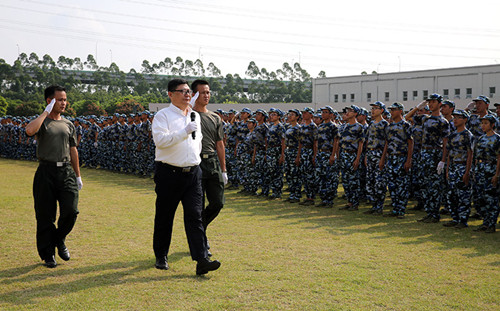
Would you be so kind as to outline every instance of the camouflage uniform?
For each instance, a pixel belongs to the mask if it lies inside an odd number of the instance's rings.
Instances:
[[[255,151],[255,163],[254,178],[253,182],[257,184],[261,189],[261,195],[266,196],[269,194],[269,178],[266,178],[266,174],[269,174],[266,171],[266,149],[265,151],[266,143],[266,138],[268,130],[268,127],[266,123],[262,123],[264,124],[259,124],[255,127],[254,132],[255,137],[254,141]]]
[[[496,173],[497,157],[500,153],[500,134],[495,134],[488,136],[485,134],[479,138],[476,142],[474,150],[475,158],[475,166],[473,172],[474,183],[473,187],[475,187],[477,196],[475,203],[480,212],[483,217],[483,226],[487,228],[495,228],[499,213],[499,197],[500,193],[499,182],[495,188],[492,183],[492,178]]]
[[[408,157],[408,140],[412,140],[411,131],[411,125],[403,119],[399,122],[390,123],[386,128],[387,146],[387,153],[385,175],[392,202],[392,214],[400,216],[404,216],[409,195],[410,178],[410,174],[405,170],[404,165]]]
[[[338,128],[332,121],[321,123],[318,127],[318,152],[316,156],[316,173],[318,189],[318,193],[321,199],[323,206],[331,206],[337,193],[338,183],[334,182],[334,178],[332,178],[336,169],[338,174],[337,160],[330,166],[330,158],[333,151],[335,139],[339,136]]]
[[[462,223],[466,225],[470,214],[471,198],[471,181],[466,185],[463,181],[463,177],[466,171],[467,156],[472,147],[472,143],[473,137],[470,131],[466,129],[461,132],[455,132],[451,133],[447,144],[448,156],[449,156],[448,175],[449,194],[448,197],[450,201],[450,211],[453,221],[457,223]]]
[[[258,187],[256,181],[255,164],[252,163],[252,158],[254,146],[256,138],[255,130],[247,133],[244,140],[238,144],[238,151],[239,157],[238,157],[241,162],[241,166],[239,170],[240,178],[240,183],[242,184],[245,191],[251,194],[256,194]]]
[[[422,195],[425,200],[425,210],[427,213],[427,218],[431,217],[438,220],[440,219],[439,209],[443,193],[442,188],[444,175],[437,173],[437,167],[442,158],[443,139],[449,136],[450,132],[448,121],[441,116],[431,116],[425,115],[422,119],[423,131],[422,142],[421,159],[423,174],[423,187]]]
[[[299,166],[296,165],[295,161],[298,153],[298,149],[300,140],[301,125],[297,124],[288,128],[285,133],[285,143],[286,147],[285,152],[285,157],[286,175],[289,188],[290,192],[290,199],[296,200],[300,200],[301,196],[301,188],[302,186]]]
[[[340,140],[339,144],[340,148],[340,164],[342,175],[342,180],[346,197],[349,203],[351,203],[353,208],[357,208],[359,205],[359,199],[360,177],[358,169],[354,170],[353,167],[353,163],[357,157],[358,147],[360,143],[363,143],[364,137],[364,130],[360,123],[350,124],[345,123],[340,132]]]
[[[226,142],[225,146],[226,148],[225,152],[226,158],[226,168],[228,176],[228,181],[233,188],[237,188],[239,184],[238,181],[236,171],[237,173],[236,167],[237,159],[235,155],[236,139],[236,124],[227,123],[224,128],[224,130],[226,137]]]
[[[278,125],[271,124],[268,129],[267,136],[266,165],[264,177],[266,179],[264,183],[270,186],[269,187],[272,192],[271,198],[280,198],[282,193],[283,183],[283,164],[279,162],[282,152],[282,142],[284,138],[285,132],[284,126],[280,123],[276,124]]]
[[[242,121],[236,123],[236,137],[238,145],[236,147],[236,158],[237,160],[235,168],[235,175],[237,178],[238,183],[243,184],[245,169],[246,162],[243,158],[244,155],[242,149],[239,145],[244,141],[245,141],[246,137],[249,132],[248,128],[246,123]]]
[[[366,146],[366,160],[367,164],[366,187],[367,198],[372,205],[372,211],[382,212],[386,191],[386,182],[383,170],[380,170],[379,164],[381,159],[386,140],[386,128],[389,123],[383,119],[379,122],[372,122],[367,129]]]
[[[313,148],[318,135],[316,123],[312,122],[308,125],[304,124],[302,125],[300,131],[300,142],[301,146],[300,151],[300,163],[299,168],[301,176],[302,181],[307,199],[315,199],[315,181],[316,181],[314,165],[314,152]]]

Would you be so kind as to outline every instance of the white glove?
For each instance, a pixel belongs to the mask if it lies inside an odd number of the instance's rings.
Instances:
[[[222,172],[223,181],[224,185],[227,185],[228,181],[228,179],[227,172]]]
[[[98,143],[96,142],[94,142],[94,147],[97,148],[98,147]]]
[[[34,139],[33,142],[34,145],[38,144],[37,143],[36,139]]]
[[[427,106],[427,101],[425,100],[423,101],[417,105],[418,110],[419,109],[421,109],[425,108],[426,104]]]
[[[77,184],[78,188],[78,190],[81,190],[83,186],[83,184],[81,176],[80,177],[76,177]]]
[[[188,124],[185,128],[185,130],[188,135],[191,134],[191,133],[196,131],[198,127],[197,123],[194,121],[193,121],[189,123]]]
[[[439,175],[442,174],[443,170],[444,170],[445,162],[441,161],[438,164],[437,168],[437,172]]]
[[[190,102],[190,106],[193,107],[196,101],[199,96],[199,92],[195,92],[197,93],[191,98]]]
[[[467,105],[466,109],[471,110],[473,110],[475,107],[475,102],[473,101],[471,102]]]
[[[50,114],[53,108],[56,101],[55,97],[54,99],[51,100],[51,101],[46,107],[44,111],[45,111],[49,114]]]

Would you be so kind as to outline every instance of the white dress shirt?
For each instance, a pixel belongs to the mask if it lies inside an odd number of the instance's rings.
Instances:
[[[200,117],[198,113],[194,111],[189,107],[186,117],[179,108],[172,104],[170,106],[159,111],[154,117],[152,125],[152,134],[154,142],[156,146],[155,155],[155,160],[175,166],[180,167],[185,167],[199,165],[201,161],[200,155],[202,147],[202,135],[201,130]],[[195,121],[197,124],[196,136],[194,140],[191,135],[186,133],[185,128],[191,121],[191,112],[195,112]]]

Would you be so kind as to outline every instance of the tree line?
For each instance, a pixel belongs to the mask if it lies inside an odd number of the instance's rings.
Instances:
[[[143,61],[140,70],[130,69],[128,73],[121,70],[116,63],[111,63],[108,67],[98,65],[94,55],[88,55],[86,60],[61,56],[56,60],[46,54],[41,58],[35,53],[21,53],[11,66],[4,59],[0,60],[0,116],[7,115],[27,116],[41,113],[43,109],[43,89],[49,85],[58,84],[66,87],[70,104],[66,114],[71,116],[92,114],[99,115],[118,113],[131,113],[144,110],[148,103],[170,103],[167,90],[168,81],[174,77],[183,77],[190,81],[200,77],[210,82],[212,93],[212,103],[259,103],[312,102],[311,75],[298,63],[290,65],[287,61],[275,71],[269,71],[265,68],[259,68],[254,61],[250,62],[243,78],[238,73],[222,75],[221,70],[211,61],[206,67],[201,60],[191,61],[178,56],[174,60],[168,57],[157,63],[151,63],[147,60]],[[325,72],[321,71],[317,77],[326,77]],[[92,83],[87,79],[81,77],[89,77]]]

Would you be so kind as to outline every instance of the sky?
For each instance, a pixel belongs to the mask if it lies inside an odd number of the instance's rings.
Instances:
[[[194,61],[199,58],[207,66],[211,61],[221,70],[223,75],[237,73],[243,77],[251,60],[259,67],[274,72],[285,62],[292,64],[297,62],[315,78],[321,70],[329,77],[352,75],[375,71],[381,73],[496,64],[500,63],[500,0],[457,1],[423,0],[411,2],[386,0],[373,1],[328,1],[212,0],[87,0],[83,1],[27,0],[0,0],[0,58],[12,65],[20,53],[36,53],[40,58],[47,53],[56,61],[59,56],[86,59],[89,54],[95,55],[99,66],[108,66],[113,61],[126,73],[132,68],[139,70],[144,59],[156,64],[168,57],[174,60],[177,56]]]

